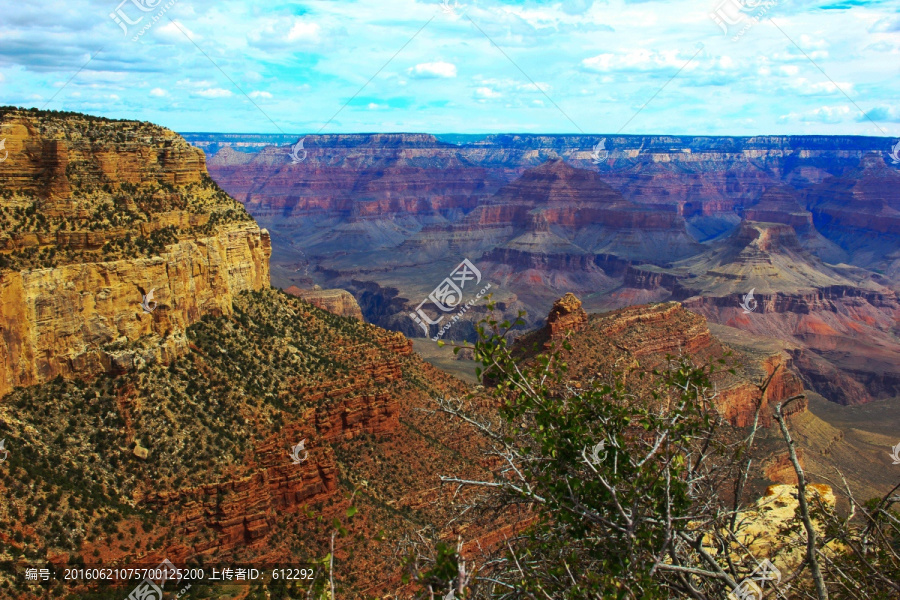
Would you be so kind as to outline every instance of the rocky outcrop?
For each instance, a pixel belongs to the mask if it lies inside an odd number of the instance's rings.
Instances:
[[[786,543],[784,532],[803,528],[799,516],[799,490],[796,484],[779,484],[769,486],[762,497],[758,498],[754,503],[740,511],[736,529],[733,534],[734,542],[729,545],[734,561],[739,561],[748,555],[760,562],[763,558],[770,559],[778,572],[777,581],[780,582],[785,573],[793,572],[804,560],[805,548],[801,543]],[[827,511],[836,508],[836,497],[830,485],[807,482],[805,490],[807,503],[810,507],[824,506]],[[827,522],[821,511],[810,510],[811,523],[819,536],[823,535]],[[722,547],[708,547],[709,553],[719,555],[722,551]],[[829,553],[834,548],[833,543],[825,545],[824,552]]]
[[[167,362],[185,351],[184,329],[207,315],[230,315],[234,298],[239,292],[268,288],[271,244],[268,232],[256,226],[242,208],[208,180],[203,155],[173,132],[151,124],[13,110],[2,114],[9,158],[0,165],[0,216],[11,228],[0,235],[0,397],[17,386],[31,386],[60,376],[86,378],[100,372],[126,370],[153,361]],[[141,308],[146,294],[148,309]]]
[[[665,288],[669,290],[673,290],[677,283],[678,279],[676,275],[648,267],[634,266],[630,265],[625,269],[624,280],[624,286],[630,288],[651,290],[661,288]]]
[[[311,289],[301,289],[296,286],[291,286],[284,290],[287,293],[305,300],[320,308],[341,316],[353,318],[364,321],[361,309],[354,296],[344,289],[332,289],[324,290],[319,286],[315,286]]]
[[[83,377],[124,365],[123,352],[129,345],[149,336],[155,336],[153,358],[165,362],[184,350],[183,330],[205,315],[231,314],[233,297],[239,292],[264,288],[268,285],[268,259],[271,249],[267,232],[254,226],[224,232],[214,237],[181,242],[168,247],[163,255],[152,258],[66,266],[22,272],[0,272],[0,396],[19,385],[31,385],[52,379],[58,375]],[[148,313],[141,306],[143,294],[154,290],[155,309]],[[125,355],[141,354],[133,349]]]
[[[884,285],[881,278],[861,269],[825,263],[808,250],[802,236],[789,224],[744,221],[734,233],[699,256],[674,263],[668,268],[651,265],[629,266],[625,276],[626,288],[633,290],[658,290],[714,322],[741,329],[753,334],[776,337],[791,344],[794,363],[807,386],[833,401],[843,404],[856,404],[895,396],[899,390],[900,343],[895,332],[896,319],[900,317],[900,302],[895,291]]]
[[[152,182],[181,186],[199,182],[206,172],[204,152],[191,146],[175,132],[145,123],[130,121],[121,121],[72,114],[58,118],[28,111],[11,111],[0,114],[4,124],[3,132],[9,156],[3,163],[0,177],[6,189],[41,198],[49,216],[59,213],[69,213],[72,209],[72,192],[83,184],[124,183],[136,185]]]
[[[555,302],[547,318],[547,325],[552,340],[557,339],[570,331],[575,332],[579,331],[583,328],[587,321],[587,314],[583,309],[580,301],[574,294],[568,293]]]
[[[778,349],[745,349],[726,344],[712,335],[705,319],[675,302],[630,307],[606,313],[585,315],[575,295],[569,294],[553,306],[546,328],[526,335],[516,342],[516,352],[526,357],[532,354],[527,349],[539,342],[544,349],[565,330],[574,331],[567,339],[572,349],[562,351],[562,358],[568,365],[567,376],[575,383],[623,371],[627,373],[635,369],[645,372],[665,366],[667,356],[689,355],[699,362],[716,360],[731,352],[728,362],[736,373],[718,372],[712,378],[717,390],[715,402],[722,417],[735,427],[744,427],[752,425],[758,407],[762,426],[772,425],[772,405],[803,392],[802,380],[795,371],[790,355]],[[806,401],[802,399],[790,404],[785,414],[795,414],[806,410]],[[635,387],[633,393],[641,393],[642,378],[626,376],[626,381]],[[759,385],[772,378],[764,396],[760,391]]]

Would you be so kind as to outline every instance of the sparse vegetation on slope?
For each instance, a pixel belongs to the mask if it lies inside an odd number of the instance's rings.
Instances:
[[[11,153],[0,171],[0,267],[17,270],[50,267],[66,264],[160,255],[166,246],[180,240],[207,236],[231,224],[253,221],[241,204],[229,197],[205,172],[201,153],[170,130],[147,123],[111,120],[55,111],[28,111],[6,107],[0,110],[0,117]]]

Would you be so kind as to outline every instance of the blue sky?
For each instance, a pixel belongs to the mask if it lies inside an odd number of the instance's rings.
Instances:
[[[324,133],[403,131],[475,133],[497,132],[737,135],[788,134],[900,135],[900,1],[825,0],[817,3],[798,0],[562,0],[498,1],[429,0],[320,0],[293,2],[234,0],[63,0],[5,3],[0,30],[0,103],[151,121],[181,131]],[[727,35],[709,15],[713,12],[726,22]],[[109,14],[136,24],[121,28]]]

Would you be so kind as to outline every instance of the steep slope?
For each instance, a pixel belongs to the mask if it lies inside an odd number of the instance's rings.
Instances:
[[[762,400],[761,423],[767,426],[771,423],[771,405],[803,391],[802,382],[794,371],[792,359],[783,349],[769,345],[745,346],[739,350],[722,342],[713,335],[703,317],[687,310],[677,302],[634,306],[605,313],[587,314],[581,307],[581,302],[571,293],[554,303],[545,327],[518,338],[516,345],[521,356],[528,358],[534,355],[532,348],[545,349],[553,342],[559,350],[562,338],[569,332],[568,342],[571,348],[561,350],[561,357],[568,366],[567,376],[576,386],[595,377],[605,377],[614,372],[626,373],[626,383],[636,393],[641,392],[642,378],[627,375],[633,372],[646,372],[665,365],[667,356],[690,355],[698,362],[715,360],[725,357],[729,351],[728,363],[737,371],[733,374],[721,370],[714,378],[718,393],[716,403],[724,419],[737,428],[752,424],[756,407]],[[763,399],[757,386],[766,378],[775,373],[766,395]],[[792,404],[794,411],[805,411],[805,402]]]
[[[0,596],[42,598],[43,588],[24,579],[24,567],[65,566],[156,566],[165,557],[178,566],[306,565],[327,555],[335,517],[350,531],[335,542],[335,576],[341,597],[361,597],[402,588],[397,550],[403,538],[427,526],[435,538],[451,538],[448,496],[436,480],[436,471],[481,474],[478,439],[428,412],[436,395],[465,393],[465,385],[422,361],[404,336],[321,310],[306,301],[269,289],[268,237],[236,203],[205,178],[202,155],[170,131],[146,124],[36,111],[4,111],[4,123],[13,123],[10,160],[0,165],[6,237],[0,281],[0,363],[4,377],[0,391],[0,436],[5,446],[0,467]],[[83,579],[55,584],[51,597],[83,598],[98,586]],[[466,532],[472,543],[493,544],[507,523],[502,518]],[[167,223],[168,237],[153,237],[158,223]],[[346,516],[352,494],[357,517]]]
[[[328,290],[322,290],[320,286],[315,285],[312,289],[305,290],[292,286],[283,291],[289,294],[305,300],[318,307],[338,315],[364,320],[362,313],[354,297],[347,291],[338,289]]]
[[[715,245],[702,255],[676,263],[669,269],[643,265],[630,267],[625,286],[671,290],[671,296],[713,321],[762,335],[769,335],[791,343],[797,365],[807,385],[830,400],[844,404],[854,404],[900,395],[900,340],[897,336],[896,324],[900,314],[900,303],[892,290],[881,284],[878,276],[862,269],[845,265],[827,265],[805,249],[790,225],[745,221],[731,237]],[[744,299],[753,290],[753,297]]]
[[[639,374],[665,367],[667,356],[690,355],[696,363],[723,358],[734,373],[720,368],[713,378],[716,391],[715,403],[724,419],[743,437],[754,418],[756,407],[760,406],[760,423],[749,480],[752,497],[774,483],[796,484],[796,477],[787,455],[785,444],[772,416],[774,405],[802,392],[807,398],[791,403],[786,412],[802,463],[812,481],[822,482],[839,468],[859,498],[869,498],[886,493],[894,483],[885,474],[890,466],[890,437],[897,424],[896,412],[882,406],[866,411],[866,406],[842,407],[804,388],[803,376],[793,355],[796,346],[741,329],[713,323],[677,302],[628,307],[605,313],[587,314],[576,296],[568,294],[554,303],[544,327],[516,340],[515,351],[527,361],[553,343],[567,365],[566,382],[577,389],[598,378],[604,381],[613,373],[624,373],[624,386],[639,398],[646,381]],[[775,372],[764,398],[757,386]],[[568,350],[559,343],[567,335]]]
[[[137,367],[117,376],[105,375],[91,381],[55,381],[17,390],[0,400],[0,431],[10,455],[0,475],[0,519],[15,526],[0,534],[5,556],[24,554],[31,563],[53,559],[57,564],[128,565],[140,560],[159,562],[165,556],[179,566],[200,561],[209,566],[229,563],[303,565],[326,554],[332,518],[342,518],[349,504],[344,495],[356,488],[359,516],[351,522],[351,537],[338,539],[336,571],[344,597],[397,584],[400,571],[391,551],[402,537],[427,524],[438,527],[449,518],[434,473],[441,470],[479,475],[478,440],[420,409],[430,407],[430,395],[463,392],[462,384],[421,361],[402,336],[329,313],[282,293],[267,290],[237,294],[231,316],[205,317],[187,329],[189,352],[168,363]],[[291,463],[290,448],[303,440],[309,456],[300,464]],[[20,587],[23,577],[4,573],[2,579]],[[489,540],[491,530],[475,531],[470,538]]]
[[[235,293],[261,289],[269,285],[268,257],[271,251],[268,233],[260,229],[239,203],[228,197],[206,174],[203,154],[171,131],[148,124],[75,115],[4,109],[0,112],[10,157],[0,164],[0,368],[0,396],[17,386],[43,382],[58,376],[86,376],[142,360],[162,360],[185,351],[184,329],[205,314],[229,314]],[[115,347],[142,339],[150,340],[144,353],[123,353]],[[140,308],[145,294],[152,292],[149,312]]]
[[[900,171],[885,164],[883,156],[879,154],[869,154],[863,158],[858,167],[839,176],[828,178],[807,191],[807,202],[811,209],[816,227],[828,238],[847,252],[851,264],[878,270],[891,280],[896,289],[900,289]]]

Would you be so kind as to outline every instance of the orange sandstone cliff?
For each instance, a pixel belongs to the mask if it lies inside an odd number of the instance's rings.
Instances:
[[[206,314],[230,314],[235,294],[268,287],[271,247],[268,232],[258,227],[240,205],[228,197],[207,176],[203,154],[172,131],[144,123],[21,111],[1,113],[9,156],[0,166],[0,349],[0,397],[16,386],[37,384],[58,376],[82,376],[131,367],[138,361],[168,360],[185,351],[184,329]],[[151,312],[141,308],[143,296],[152,290]],[[143,349],[122,349],[143,339]]]

